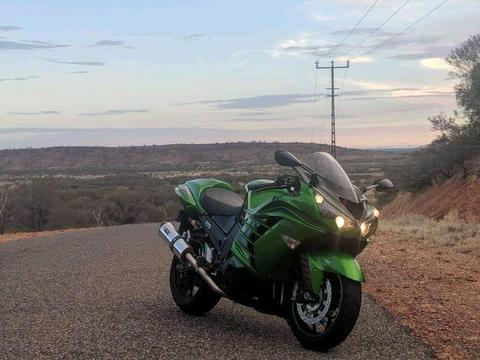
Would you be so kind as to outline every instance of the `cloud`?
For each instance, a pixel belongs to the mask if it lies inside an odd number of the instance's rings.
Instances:
[[[32,115],[51,115],[58,114],[62,113],[60,111],[52,110],[45,110],[47,111],[29,112],[10,112],[6,114],[13,115],[29,116]]]
[[[273,122],[280,121],[280,122],[287,121],[291,121],[295,119],[289,118],[278,118],[280,117],[272,118],[267,118],[249,117],[240,117],[236,118],[229,119],[226,121],[233,122]]]
[[[16,26],[0,26],[0,32],[5,32],[14,31],[23,30],[23,28]]]
[[[430,69],[441,70],[448,70],[453,68],[442,58],[426,58],[428,59],[423,59],[420,61],[421,65],[425,67]]]
[[[389,58],[393,59],[402,60],[413,60],[431,58],[443,58],[447,56],[454,47],[455,46],[436,46],[432,47],[428,47],[420,51],[401,54],[390,56]]]
[[[369,27],[365,27],[361,28],[358,28],[352,31],[349,29],[338,30],[328,33],[328,35],[345,35],[351,32],[351,34],[356,35],[368,35],[375,31],[376,29],[377,28]],[[396,33],[381,30],[377,30],[374,35],[371,36],[374,37],[391,36],[395,34]]]
[[[0,82],[11,81],[22,81],[30,79],[35,79],[40,77],[41,76],[31,75],[29,76],[18,77],[12,78],[0,78]]]
[[[191,34],[184,36],[179,37],[179,39],[187,43],[192,41],[201,39],[207,37],[207,35],[206,34],[198,33],[193,33],[195,34]]]
[[[227,99],[221,99],[200,101],[192,103],[178,103],[174,105],[184,105],[201,104],[210,106],[218,110],[231,110],[264,109],[288,106],[290,105],[310,103],[314,101],[314,94],[297,94],[282,94],[262,95],[251,97],[247,97]],[[360,90],[342,91],[341,96],[347,97],[353,100],[362,100],[385,99],[422,97],[447,97],[452,96],[453,92],[441,89],[406,87],[389,87],[385,84],[371,82],[353,81],[348,82],[354,85],[365,88]],[[246,112],[236,119],[255,119],[253,115]],[[264,115],[260,111],[259,115]],[[322,97],[319,93],[317,96]]]
[[[373,59],[371,57],[367,56],[358,56],[360,57],[356,57],[352,60],[349,61],[352,63],[369,63],[373,62]],[[336,60],[337,61],[345,62],[349,60],[349,57],[345,56],[343,56],[336,58]]]
[[[74,72],[70,72],[70,74],[87,74],[90,72],[88,71],[72,71]]]
[[[106,40],[100,40],[102,41],[98,41],[91,45],[89,46],[94,47],[104,47],[117,46],[121,46],[125,44],[124,41]]]
[[[85,113],[77,114],[80,116],[102,116],[117,115],[121,115],[133,113],[146,113],[150,112],[146,109],[112,109],[114,110],[109,110],[101,112],[93,113]]]
[[[286,106],[291,104],[311,102],[313,101],[313,94],[276,94],[274,95],[263,95],[251,97],[237,98],[218,100],[212,100],[196,102],[199,104],[204,104],[211,105],[220,110],[233,109],[269,108]]]
[[[47,42],[37,41],[18,41],[0,40],[0,50],[36,50],[56,48],[62,48],[67,47],[70,45],[60,44],[56,44]]]
[[[328,53],[332,48],[336,47],[336,45],[321,39],[321,35],[310,33],[301,33],[296,38],[286,39],[276,44],[269,52],[274,57],[278,57],[282,55],[295,56],[320,57]],[[344,44],[337,48],[341,49],[348,46]]]
[[[61,61],[54,59],[48,58],[43,60],[58,64],[76,65],[85,66],[102,66],[107,65],[103,62],[89,61]]]

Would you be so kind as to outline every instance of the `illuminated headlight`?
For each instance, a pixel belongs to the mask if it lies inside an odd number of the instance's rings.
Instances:
[[[373,212],[374,216],[378,218],[380,213],[378,209],[374,208],[373,207]]]
[[[362,236],[366,236],[368,234],[370,226],[365,222],[363,222],[360,226],[361,234]]]
[[[316,194],[315,197],[315,202],[320,205],[321,204],[324,202],[324,197],[322,195],[318,194]]]
[[[335,219],[335,222],[338,228],[341,229],[344,227],[345,223],[345,219],[341,216],[337,216]]]
[[[285,243],[291,250],[295,250],[301,243],[300,241],[292,238],[284,234],[282,234],[282,237]]]

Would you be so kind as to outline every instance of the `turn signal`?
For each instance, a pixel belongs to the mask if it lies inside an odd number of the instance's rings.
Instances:
[[[295,250],[301,243],[300,241],[292,238],[284,234],[282,234],[282,237],[285,243],[291,250]]]

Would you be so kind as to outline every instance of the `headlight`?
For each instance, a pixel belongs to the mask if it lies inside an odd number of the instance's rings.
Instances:
[[[370,236],[374,234],[377,228],[378,224],[378,219],[379,218],[375,217],[374,218],[368,221],[363,222],[360,226],[361,235],[364,237],[366,237]]]
[[[342,216],[338,216],[335,218],[335,222],[338,228],[341,229],[342,229],[345,224],[345,220]]]
[[[380,213],[378,209],[374,208],[373,209],[373,213],[376,218],[378,218]]]
[[[361,234],[362,236],[366,236],[368,233],[368,231],[369,227],[367,223],[363,222],[360,226]]]
[[[315,202],[320,205],[324,202],[324,197],[322,195],[318,194],[316,194],[315,197]]]

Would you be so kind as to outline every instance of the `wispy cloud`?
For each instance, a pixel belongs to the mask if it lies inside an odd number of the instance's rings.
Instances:
[[[108,40],[100,40],[89,46],[96,47],[112,47],[121,46],[125,45],[124,41]]]
[[[76,65],[85,66],[103,66],[107,64],[103,62],[91,61],[61,61],[54,59],[48,58],[44,60],[46,61],[58,64]]]
[[[294,119],[288,118],[282,118],[278,117],[270,118],[247,117],[240,117],[236,118],[229,119],[226,121],[233,122],[286,122],[291,121]]]
[[[88,71],[75,71],[71,72],[68,73],[72,74],[87,74],[90,72]]]
[[[358,28],[354,30],[346,29],[338,30],[328,33],[328,35],[344,35],[350,33],[353,35],[368,35],[375,31],[373,37],[378,37],[395,35],[393,34],[395,33],[382,30],[376,30],[376,28],[370,27],[361,27],[363,28]]]
[[[200,101],[192,103],[183,103],[175,105],[187,105],[196,104],[207,105],[219,110],[231,110],[266,109],[314,102],[315,97],[314,94],[297,94],[280,94],[262,95],[251,97],[247,97],[227,99],[221,99]],[[440,89],[416,87],[388,87],[387,85],[360,81],[350,81],[348,82],[364,89],[343,91],[341,96],[354,100],[394,99],[399,98],[430,97],[447,97],[452,96],[453,92]],[[251,113],[245,112],[239,117],[234,119],[243,119],[243,121],[254,121],[262,118],[258,118]],[[258,112],[261,115],[268,115],[269,113]],[[277,120],[276,116],[269,118]]]
[[[47,42],[39,41],[18,41],[0,40],[0,50],[39,50],[43,49],[62,48],[67,47],[70,45],[60,44],[56,44]]]
[[[17,31],[22,30],[24,29],[18,26],[0,26],[0,32],[4,32]]]
[[[420,61],[421,65],[427,68],[437,70],[450,70],[453,68],[442,58],[426,58],[428,59],[423,59]]]
[[[40,76],[35,75],[32,75],[28,76],[19,77],[11,78],[0,78],[0,82],[11,81],[22,81],[32,79],[36,79],[40,77]]]
[[[82,113],[77,115],[82,116],[104,116],[117,115],[121,115],[135,113],[147,113],[150,111],[146,109],[112,109],[114,110],[109,110],[100,112],[92,113]]]
[[[192,41],[201,39],[207,37],[207,35],[202,33],[193,33],[195,34],[191,34],[179,37],[179,39],[187,43]]]
[[[251,97],[237,98],[218,100],[210,100],[197,102],[200,104],[206,104],[222,110],[231,109],[244,109],[267,108],[281,107],[297,103],[313,102],[313,94],[276,94],[274,95],[263,95]]]
[[[34,115],[52,115],[59,114],[62,112],[55,110],[45,110],[47,111],[28,112],[10,112],[6,114],[13,115],[29,116]]]
[[[438,58],[438,57],[442,58],[446,57],[449,53],[455,46],[435,46],[433,47],[428,47],[419,51],[415,52],[411,52],[390,56],[389,58],[393,59],[402,60],[414,60],[430,58]]]

